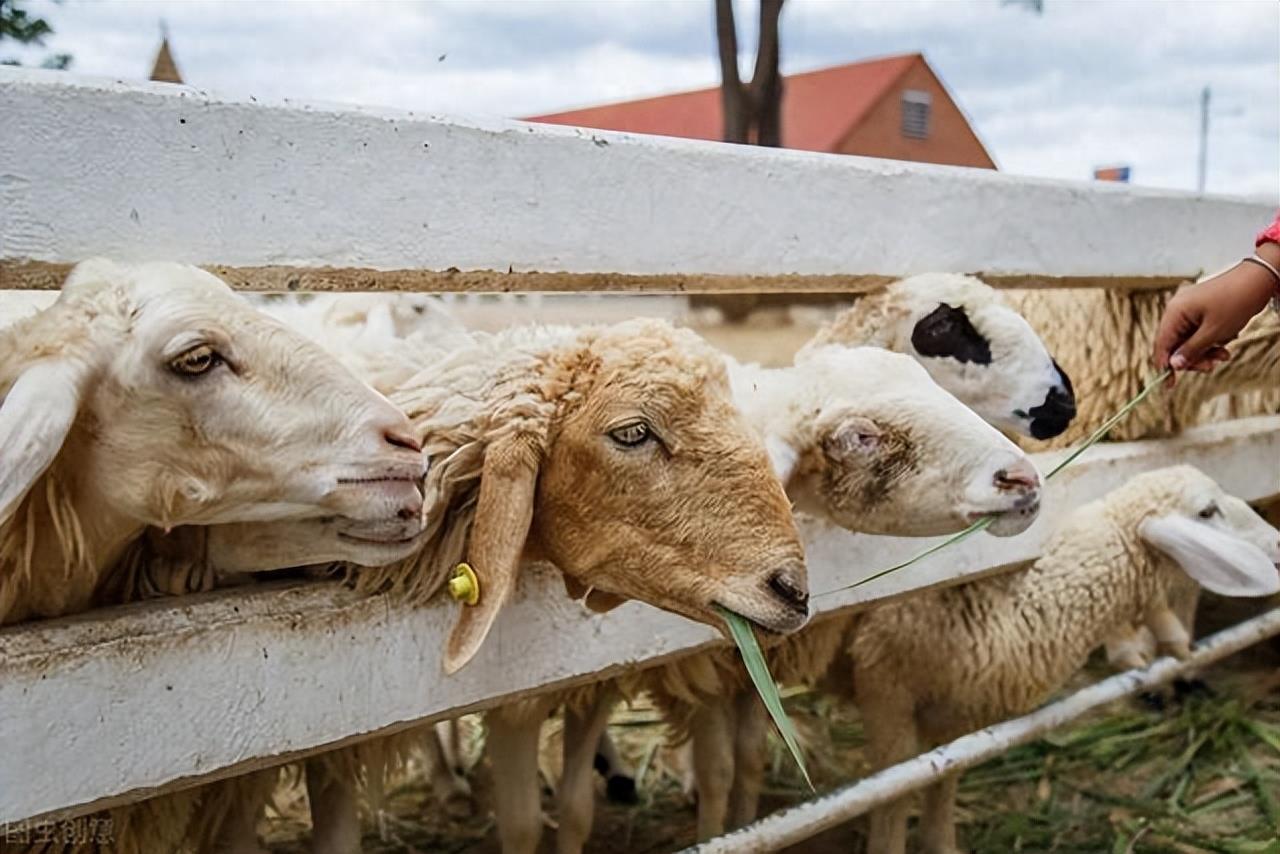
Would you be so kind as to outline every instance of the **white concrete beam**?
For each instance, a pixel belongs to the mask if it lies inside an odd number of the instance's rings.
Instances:
[[[488,705],[552,685],[567,685],[716,641],[713,630],[632,602],[608,615],[590,615],[568,600],[552,573],[530,573],[477,659],[454,678],[441,675],[440,650],[457,606],[446,601],[418,610],[396,607],[381,597],[360,600],[333,585],[257,589],[161,602],[0,630],[0,823],[53,813],[65,815],[257,766],[412,722]],[[815,599],[815,607],[827,612],[935,584],[950,583],[1035,557],[1050,529],[1065,513],[1145,470],[1177,462],[1194,463],[1212,474],[1230,491],[1251,500],[1280,495],[1280,467],[1258,463],[1280,459],[1280,415],[1196,428],[1178,439],[1098,446],[1051,483],[1041,520],[1021,537],[1001,539],[981,535],[905,571],[857,589]],[[814,522],[805,525],[813,591],[829,591],[897,562],[934,541],[856,536]]]
[[[261,103],[168,84],[128,84],[55,72],[0,67],[0,147],[6,162],[0,181],[0,269],[12,286],[49,287],[35,280],[13,284],[18,260],[66,263],[101,254],[124,260],[168,259],[215,265],[347,269],[346,286],[361,282],[356,268],[428,271],[541,271],[602,275],[571,287],[608,287],[612,274],[708,276],[894,276],[934,270],[984,272],[1011,277],[1179,277],[1231,263],[1249,250],[1252,234],[1274,214],[1267,203],[1098,183],[1037,180],[980,170],[524,124],[345,106]],[[698,289],[698,280],[672,279],[659,287]],[[437,277],[411,286],[448,289],[449,280]],[[500,278],[477,280],[476,289],[505,287]],[[553,276],[539,286],[558,288]]]

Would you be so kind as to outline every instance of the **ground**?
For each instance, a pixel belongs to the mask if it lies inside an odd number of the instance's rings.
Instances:
[[[1237,657],[1205,674],[1212,693],[1192,693],[1159,709],[1139,701],[1123,701],[972,770],[964,777],[959,804],[962,840],[974,854],[1017,852],[1222,852],[1226,854],[1280,853],[1280,650],[1264,647]],[[597,819],[587,854],[656,854],[678,850],[694,842],[694,807],[680,789],[680,753],[668,746],[662,721],[642,700],[618,713],[611,730],[639,771],[640,804],[628,807],[597,801]],[[483,806],[472,816],[451,819],[435,801],[420,776],[411,775],[390,788],[377,829],[372,821],[364,850],[369,854],[499,854],[492,816]],[[812,692],[795,692],[786,697],[787,708],[801,733],[816,785],[823,792],[865,775],[864,739],[856,711],[844,702]],[[304,794],[295,789],[281,797],[281,815],[273,812],[268,828],[273,853],[304,854],[307,830]],[[767,813],[810,797],[779,741],[773,740],[764,809]],[[832,854],[863,850],[864,818],[790,849],[795,854]],[[482,731],[470,720],[466,729],[478,799],[485,803],[487,768],[479,757]],[[558,730],[554,722],[547,729],[544,748],[548,777],[553,776]],[[1106,674],[1100,663],[1079,677],[1082,683]],[[548,829],[541,850],[550,851],[553,833]],[[549,796],[543,801],[549,817],[555,808]]]

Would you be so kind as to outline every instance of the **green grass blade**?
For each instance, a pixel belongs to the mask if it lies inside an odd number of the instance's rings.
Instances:
[[[945,540],[925,550],[905,561],[875,573],[839,590],[855,588],[908,567],[944,549],[949,547],[990,526],[994,521],[994,517],[987,516],[976,521],[968,527]]]
[[[779,691],[768,669],[764,656],[749,622],[742,616],[722,608],[717,608],[725,620],[755,688],[811,791],[816,791],[809,776],[794,727],[783,707]]]
[[[1045,475],[1046,480],[1050,479],[1073,462],[1082,454],[1095,444],[1100,441],[1136,407],[1167,380],[1172,373],[1172,369],[1166,369],[1151,380],[1139,393],[1095,431],[1082,443]]]

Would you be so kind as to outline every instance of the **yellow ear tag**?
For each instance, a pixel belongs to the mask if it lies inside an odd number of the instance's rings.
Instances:
[[[448,582],[448,592],[452,598],[472,607],[478,603],[480,595],[480,585],[477,575],[469,564],[463,562],[456,566]]]

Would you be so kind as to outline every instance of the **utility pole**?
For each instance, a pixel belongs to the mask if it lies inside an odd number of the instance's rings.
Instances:
[[[1205,86],[1201,92],[1200,135],[1197,190],[1201,194],[1205,193],[1207,173],[1207,152],[1209,121],[1209,114],[1211,93],[1209,87]]]

